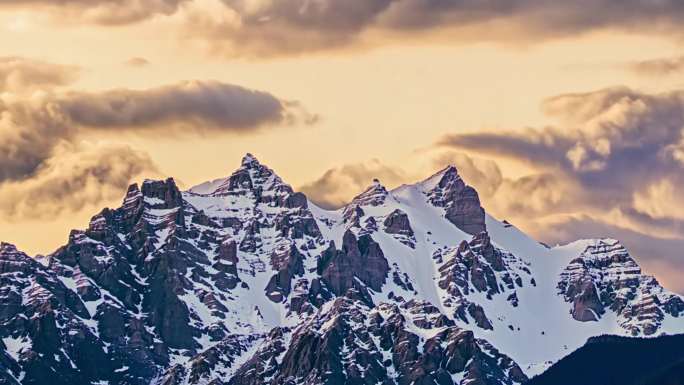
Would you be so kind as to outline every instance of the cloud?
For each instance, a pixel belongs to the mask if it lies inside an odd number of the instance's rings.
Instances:
[[[297,54],[365,44],[376,44],[391,41],[402,41],[411,37],[419,38],[426,33],[437,33],[441,36],[449,35],[452,42],[460,36],[465,40],[514,41],[536,41],[585,33],[596,30],[607,29],[659,33],[664,31],[670,35],[679,35],[681,30],[680,21],[684,14],[684,5],[678,0],[664,0],[656,2],[648,0],[601,0],[568,2],[541,0],[493,0],[481,1],[459,0],[235,0],[204,0],[185,4],[179,12],[186,25],[186,34],[193,39],[203,39],[214,51],[229,55],[263,56]]]
[[[590,0],[568,1],[528,0],[253,0],[4,0],[0,7],[25,8],[33,12],[42,9],[58,20],[116,26],[158,18],[182,23],[186,37],[193,41],[201,41],[217,52],[229,55],[263,56],[296,54],[369,44],[382,44],[388,41],[404,41],[408,38],[424,39],[426,33],[452,41],[528,41],[564,37],[599,30],[620,30],[681,36],[681,20],[684,16],[684,5],[678,0]]]
[[[148,60],[142,57],[134,57],[124,62],[125,65],[138,68],[147,66],[151,63]]]
[[[676,158],[677,144],[682,142],[682,129],[684,125],[684,93],[680,91],[660,94],[646,94],[625,88],[612,88],[588,93],[560,95],[546,100],[543,105],[546,112],[560,120],[562,124],[541,129],[529,129],[497,132],[456,134],[443,137],[438,143],[446,147],[514,158],[567,178],[573,178],[581,185],[596,191],[606,193],[605,198],[614,203],[618,203],[630,197],[635,188],[654,182],[665,175],[678,178],[682,165]]]
[[[405,182],[407,178],[405,172],[387,166],[376,159],[361,163],[349,164],[327,170],[321,177],[314,181],[299,188],[304,193],[315,203],[321,207],[330,209],[334,208],[338,208],[349,202],[352,198],[369,186],[374,179],[379,179],[384,185],[392,187]]]
[[[519,215],[523,218],[538,217],[553,214],[575,212],[587,207],[584,197],[586,195],[579,185],[570,178],[564,178],[559,174],[555,174],[544,172],[513,178],[504,177],[502,172],[497,162],[479,157],[470,156],[461,152],[447,151],[434,155],[432,163],[434,169],[440,169],[449,164],[454,164],[463,179],[477,190],[481,200],[489,213],[499,218],[512,220],[517,219]]]
[[[102,92],[41,93],[25,97],[6,95],[0,98],[0,181],[28,177],[51,155],[54,148],[62,142],[70,142],[82,132],[105,131],[148,133],[162,133],[167,136],[173,136],[211,132],[253,133],[267,126],[286,125],[297,122],[311,123],[316,118],[306,112],[298,103],[279,99],[271,94],[224,83],[193,81],[143,90],[120,89]]]
[[[38,8],[52,13],[61,18],[66,17],[71,20],[82,20],[86,22],[107,25],[118,25],[134,23],[160,15],[170,15],[177,12],[181,4],[191,0],[3,0],[1,7],[27,8],[34,11]]]
[[[281,124],[290,123],[300,120],[308,121],[315,118],[308,115],[296,102],[284,101],[266,92],[251,90],[238,86],[212,81],[191,81],[144,90],[121,89],[97,93],[71,92],[44,102],[59,111],[65,119],[77,126],[99,129],[118,129],[122,128],[157,129],[162,125],[170,125],[183,130],[249,132],[269,124]]]
[[[0,183],[0,211],[5,219],[30,218],[36,219],[53,217],[63,212],[75,212],[87,205],[94,205],[120,198],[131,181],[143,175],[158,175],[157,167],[145,153],[136,151],[126,146],[110,146],[82,143],[77,145],[65,144],[56,148],[52,156],[43,162],[30,179]]]
[[[663,58],[634,62],[627,65],[627,68],[638,75],[651,76],[666,76],[684,72],[684,56],[679,56],[677,57]]]
[[[79,72],[79,67],[62,65],[31,59],[19,57],[0,57],[0,92],[26,93],[53,88],[70,84],[78,78]]]

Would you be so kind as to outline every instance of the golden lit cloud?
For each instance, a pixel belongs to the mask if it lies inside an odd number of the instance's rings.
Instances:
[[[49,157],[56,146],[65,141],[71,141],[80,133],[90,131],[105,131],[162,132],[166,135],[186,135],[194,133],[219,132],[246,133],[258,130],[267,125],[286,125],[298,120],[312,122],[315,118],[302,109],[299,103],[281,100],[268,93],[222,83],[193,81],[143,90],[118,89],[109,91],[93,93],[86,92],[40,93],[25,97],[8,94],[0,98],[0,181],[8,179],[21,179],[29,176]]]
[[[32,175],[30,179],[0,183],[0,212],[5,219],[15,220],[44,218],[80,210],[85,205],[91,206],[119,198],[130,183],[143,175],[150,176],[159,175],[156,166],[146,154],[126,146],[111,146],[88,143],[63,144],[54,149],[50,158],[46,159]]]
[[[79,67],[62,65],[37,60],[19,57],[0,57],[0,92],[25,93],[67,85],[73,83],[78,77],[80,71]]]

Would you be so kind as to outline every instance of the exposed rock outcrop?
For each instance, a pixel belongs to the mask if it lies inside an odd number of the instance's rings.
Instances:
[[[337,295],[345,295],[350,288],[358,288],[357,280],[376,292],[380,291],[388,276],[389,266],[379,245],[368,234],[357,238],[352,231],[348,230],[344,233],[342,250],[335,249],[333,245],[323,253],[318,263],[318,271],[326,285]]]
[[[653,277],[643,275],[640,268],[622,245],[617,241],[609,239],[601,239],[590,243],[579,257],[571,261],[561,274],[557,287],[567,302],[572,303],[571,315],[578,321],[597,321],[608,308],[618,314],[619,324],[635,335],[641,332],[647,335],[655,333],[667,313],[678,317],[684,310],[684,301],[678,296],[665,291]]]
[[[485,218],[485,210],[480,206],[479,196],[476,190],[470,186],[466,185],[459,175],[457,170],[454,166],[449,166],[424,182],[425,190],[430,202],[434,205],[445,209],[445,217],[457,227],[467,233],[473,235],[481,232],[486,231]]]

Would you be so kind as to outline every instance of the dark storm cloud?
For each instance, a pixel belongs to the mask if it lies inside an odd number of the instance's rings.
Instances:
[[[51,157],[43,162],[30,179],[0,183],[0,212],[5,219],[25,217],[37,218],[52,217],[64,211],[77,211],[90,204],[94,205],[119,197],[133,179],[142,175],[157,175],[156,167],[147,155],[125,146],[63,145],[54,151]]]
[[[19,179],[30,176],[61,142],[70,141],[80,132],[96,131],[147,132],[162,133],[166,137],[196,133],[216,132],[253,133],[268,125],[284,125],[297,121],[310,122],[315,119],[294,102],[283,101],[268,93],[217,82],[202,82],[194,81],[144,90],[132,90],[122,89],[96,93],[72,92],[61,94],[49,93],[27,98],[8,97],[0,100],[0,182],[9,179]]]
[[[72,66],[60,65],[37,60],[19,57],[0,57],[0,92],[26,93],[42,89],[48,89],[69,84],[76,80],[79,72],[79,68]]]

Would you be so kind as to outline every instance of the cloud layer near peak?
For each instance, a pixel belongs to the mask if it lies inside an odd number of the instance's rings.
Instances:
[[[611,88],[588,93],[559,95],[545,101],[543,107],[551,115],[560,119],[560,125],[542,128],[493,132],[456,134],[443,137],[439,143],[444,146],[512,157],[537,166],[577,176],[579,181],[609,188],[622,189],[626,183],[631,185],[639,181],[652,180],[681,168],[681,154],[682,128],[684,124],[684,92],[673,92],[658,94],[646,94],[626,88]]]
[[[5,220],[21,218],[50,218],[65,212],[76,212],[89,205],[93,206],[120,198],[130,182],[142,176],[151,176],[158,175],[158,171],[154,163],[145,153],[134,150],[128,146],[79,143],[80,144],[62,144],[54,150],[50,158],[45,160],[28,180],[0,182],[0,212]]]
[[[297,121],[310,122],[314,119],[295,102],[284,101],[268,93],[223,83],[193,81],[143,90],[122,89],[100,92],[39,93],[28,97],[5,95],[0,100],[0,181],[28,177],[50,156],[52,151],[59,143],[72,141],[79,133],[96,131],[143,132],[163,132],[167,137],[192,133],[215,132],[247,133],[258,131],[266,126],[283,126]]]
[[[362,191],[372,183],[373,179],[378,179],[388,186],[395,186],[407,180],[406,174],[402,170],[390,168],[376,159],[369,161],[345,165],[327,170],[321,177],[301,187],[300,190],[313,200],[317,204],[322,207],[329,209],[338,208],[349,202],[352,197]]]

